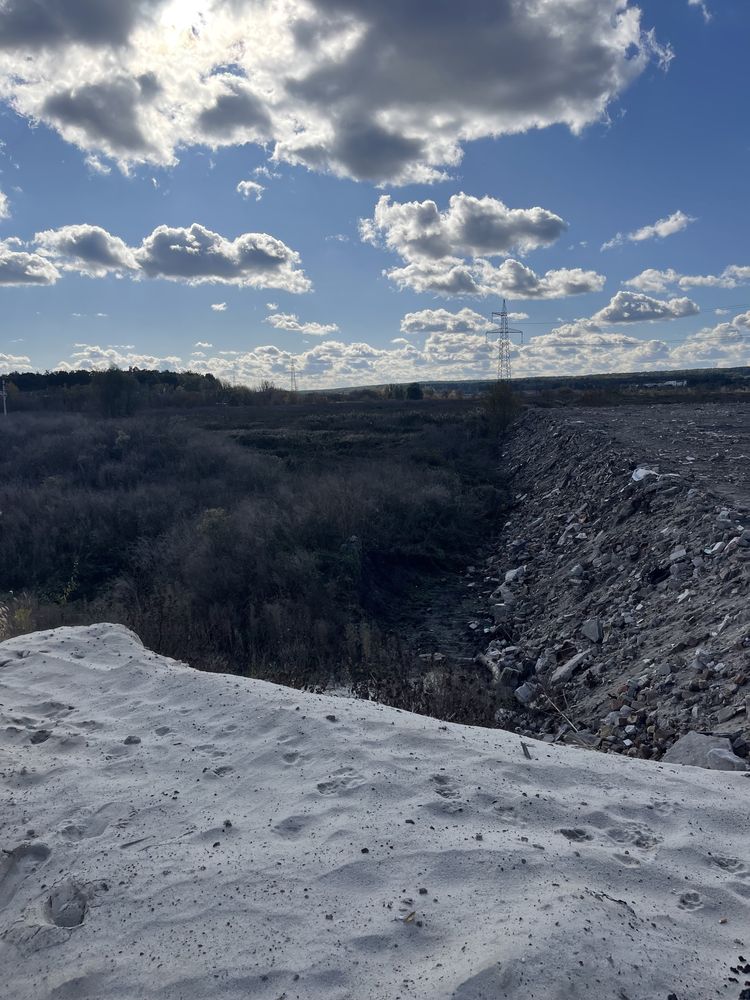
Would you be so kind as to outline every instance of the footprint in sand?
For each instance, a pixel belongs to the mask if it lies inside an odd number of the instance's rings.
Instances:
[[[612,856],[617,862],[627,867],[638,867],[642,863],[636,858],[630,854],[616,852]]]
[[[746,871],[746,866],[741,860],[734,858],[719,856],[713,856],[710,859],[713,864],[725,871],[732,874],[739,874]]]
[[[690,911],[694,911],[702,908],[704,904],[700,895],[697,892],[691,891],[682,894],[679,898],[678,907],[684,910]]]
[[[45,907],[45,914],[51,923],[59,927],[70,928],[78,926],[82,924],[88,908],[88,899],[84,888],[73,879],[67,879],[52,889]]]
[[[555,832],[558,832],[571,842],[580,843],[593,840],[592,836],[584,828],[562,828]]]
[[[607,830],[607,835],[618,844],[628,844],[643,850],[651,850],[657,847],[662,839],[647,828],[632,825],[628,825],[623,827],[614,827]]]
[[[341,795],[355,790],[365,783],[362,775],[350,768],[342,768],[334,773],[329,780],[317,784],[317,788],[320,793],[324,795]]]
[[[430,779],[435,786],[435,790],[438,796],[445,799],[455,799],[460,798],[460,792],[452,784],[449,776],[441,774],[436,774]]]
[[[312,822],[311,817],[299,815],[291,815],[277,823],[272,827],[273,831],[283,838],[293,839],[300,836],[307,831]]]
[[[76,821],[68,824],[60,830],[61,836],[70,841],[76,841],[98,837],[112,825],[122,828],[127,825],[127,821],[130,811],[126,806],[115,803],[108,803],[89,815],[85,815]]]
[[[26,877],[34,872],[49,858],[51,851],[44,843],[24,843],[9,851],[3,851],[4,856],[0,864],[0,909],[6,907],[13,899],[19,887]]]

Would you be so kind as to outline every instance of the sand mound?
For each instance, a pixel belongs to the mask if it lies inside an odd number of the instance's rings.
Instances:
[[[4,803],[0,823],[0,991],[7,1000],[61,1000],[255,998],[262,1000],[393,1000],[397,998],[635,1000],[738,1000],[750,981],[750,782],[747,776],[630,760],[527,741],[507,733],[449,725],[368,703],[311,695],[255,681],[204,674],[149,653],[127,629],[108,624],[29,635],[0,644],[0,778]]]

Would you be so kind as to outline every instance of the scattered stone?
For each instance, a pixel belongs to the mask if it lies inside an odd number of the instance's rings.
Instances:
[[[529,704],[534,698],[536,690],[534,686],[528,682],[527,682],[515,689],[514,696],[519,703],[525,706]]]
[[[602,642],[604,633],[602,624],[599,618],[594,618],[586,620],[581,627],[581,631],[584,636],[594,643],[598,643]]]

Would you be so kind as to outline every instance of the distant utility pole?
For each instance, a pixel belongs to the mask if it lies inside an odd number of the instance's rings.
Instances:
[[[0,397],[2,397],[3,409],[3,415],[7,417],[7,394],[5,378],[1,380],[0,387]]]
[[[523,331],[509,328],[507,306],[504,298],[502,311],[493,311],[491,315],[491,321],[499,326],[499,331],[497,343],[497,381],[502,382],[509,382],[512,376],[511,353],[511,335],[517,335],[520,339],[520,343],[523,344]]]
[[[290,361],[290,388],[292,393],[296,394],[298,390],[298,384],[296,368],[296,363],[293,356]]]

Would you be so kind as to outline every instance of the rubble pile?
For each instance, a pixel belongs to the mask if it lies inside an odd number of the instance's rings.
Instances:
[[[498,548],[483,567],[471,567],[470,582],[485,601],[484,631],[493,638],[478,659],[492,674],[506,707],[498,712],[498,722],[525,734],[581,744],[634,757],[660,759],[668,752],[672,761],[724,769],[746,770],[750,751],[750,516],[750,411],[743,407],[739,433],[719,434],[721,407],[622,407],[601,421],[596,410],[527,411],[506,444],[503,459],[513,476],[514,502]],[[701,409],[707,429],[703,455],[700,434],[692,433],[688,450],[681,446],[679,408],[684,419]],[[653,445],[663,433],[667,413],[671,430],[669,450]],[[630,428],[637,421],[641,436],[618,432],[617,419]],[[722,494],[722,475],[732,488]]]

